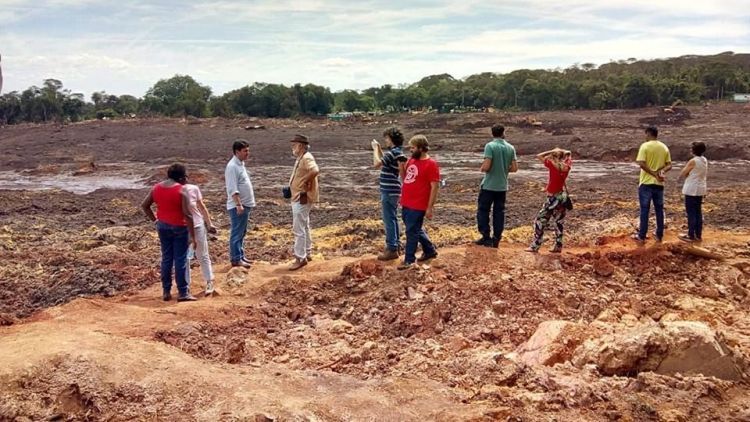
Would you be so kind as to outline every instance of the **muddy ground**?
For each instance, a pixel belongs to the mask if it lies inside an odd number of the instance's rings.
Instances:
[[[17,126],[0,128],[0,326],[0,420],[59,419],[314,420],[736,420],[750,417],[746,364],[750,349],[748,274],[750,270],[750,228],[747,224],[750,110],[737,105],[715,105],[668,112],[658,109],[499,114],[381,116],[353,121],[246,119],[100,121],[63,126]],[[426,226],[442,253],[431,265],[405,273],[371,259],[383,243],[375,170],[370,169],[369,141],[394,123],[408,135],[426,133],[448,184],[441,190],[435,219]],[[221,295],[188,305],[158,302],[158,239],[138,208],[142,197],[173,161],[186,162],[192,181],[200,185],[220,232],[210,245]],[[704,247],[725,260],[699,258],[677,243],[685,222],[676,170],[670,174],[667,189],[667,242],[639,248],[627,239],[637,224],[637,169],[632,162],[646,124],[657,124],[679,168],[688,156],[690,142],[699,138],[709,144],[710,191],[703,209],[708,230]],[[669,359],[673,350],[655,334],[622,366],[592,358],[586,347],[608,331],[667,329],[673,321],[701,323],[714,333],[740,375],[705,370],[666,372],[653,359]],[[511,177],[505,240],[499,252],[467,245],[476,235],[474,215],[482,147],[496,121],[507,125],[507,139],[517,147],[521,171]],[[290,258],[290,209],[279,195],[293,164],[288,141],[296,132],[308,135],[322,171],[322,201],[313,212],[315,260],[299,274],[283,271]],[[533,218],[542,200],[546,174],[530,155],[555,146],[572,149],[576,162],[568,184],[577,206],[566,220],[566,251],[561,255],[525,255]],[[228,222],[224,209],[223,170],[236,137],[251,142],[250,170],[258,201],[245,249],[256,264],[250,272],[228,271],[226,246]],[[540,324],[558,319],[576,324],[576,334],[554,358],[537,361],[520,352]],[[193,273],[193,290],[198,293],[203,285],[198,268]],[[266,130],[244,130],[262,123]],[[186,381],[173,374],[187,372]]]

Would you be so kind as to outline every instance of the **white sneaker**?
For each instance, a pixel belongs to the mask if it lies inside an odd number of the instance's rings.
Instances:
[[[212,294],[214,291],[214,286],[213,281],[209,281],[206,283],[206,287],[205,294],[208,295]]]

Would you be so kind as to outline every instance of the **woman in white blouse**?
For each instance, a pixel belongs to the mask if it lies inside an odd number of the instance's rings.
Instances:
[[[694,157],[687,163],[679,177],[685,179],[682,192],[685,197],[685,205],[688,223],[688,232],[679,236],[680,240],[688,242],[702,241],[702,227],[703,223],[702,212],[702,203],[707,191],[707,186],[706,182],[708,161],[703,155],[706,150],[706,146],[704,142],[696,141],[691,144],[691,150]]]

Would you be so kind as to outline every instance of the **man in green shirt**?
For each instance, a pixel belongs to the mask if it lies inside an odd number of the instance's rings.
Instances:
[[[477,219],[478,229],[482,237],[474,242],[477,245],[497,248],[502,237],[505,221],[505,209],[506,195],[508,188],[508,173],[518,171],[515,148],[503,138],[504,134],[504,126],[497,124],[491,128],[493,139],[485,145],[483,162],[480,169],[484,174],[480,187],[477,210]],[[490,235],[489,214],[492,207],[492,238]]]
[[[648,230],[649,215],[651,202],[653,202],[656,220],[656,226],[655,237],[657,242],[661,242],[664,232],[664,191],[665,173],[672,169],[670,152],[667,146],[658,140],[658,129],[652,125],[645,129],[646,141],[640,146],[636,161],[640,165],[639,188],[640,220],[639,232],[632,237],[640,244],[644,244]]]

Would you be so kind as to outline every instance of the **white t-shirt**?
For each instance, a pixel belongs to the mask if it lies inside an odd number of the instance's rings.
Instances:
[[[188,197],[189,201],[189,209],[193,219],[194,227],[199,227],[204,225],[204,221],[203,217],[198,208],[198,201],[202,201],[202,194],[198,186],[190,184],[183,185],[183,189]]]

